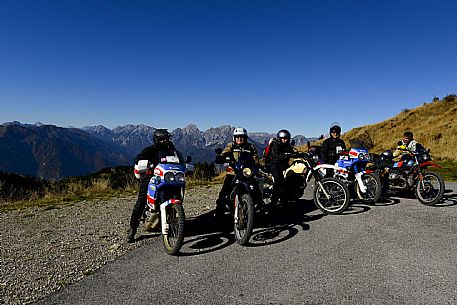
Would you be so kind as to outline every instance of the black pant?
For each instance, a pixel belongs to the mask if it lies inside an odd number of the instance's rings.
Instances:
[[[274,186],[273,191],[274,191],[273,195],[278,199],[282,197],[285,197],[286,191],[286,182],[284,176],[283,177],[284,166],[280,164],[274,163],[273,163],[269,165],[269,166],[272,176],[273,174],[274,180]]]
[[[139,225],[140,220],[146,205],[147,201],[148,184],[152,176],[153,175],[143,175],[140,179],[140,186],[136,203],[132,211],[131,219],[130,222],[130,226],[131,228],[136,230]]]
[[[220,201],[226,199],[230,194],[232,190],[233,184],[234,178],[235,180],[235,175],[233,175],[227,174],[224,181],[223,185],[219,193],[219,194],[218,198],[221,199],[217,201]]]

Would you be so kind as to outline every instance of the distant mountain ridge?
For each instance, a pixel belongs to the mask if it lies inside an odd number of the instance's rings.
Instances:
[[[87,126],[80,129],[72,127],[67,128],[39,123],[33,124],[25,124],[16,121],[0,124],[0,171],[13,172],[48,179],[57,179],[68,176],[83,175],[95,172],[105,167],[125,165],[131,165],[135,155],[139,153],[143,148],[152,144],[152,137],[156,128],[145,125],[131,125],[119,126],[111,130],[101,125],[95,126]],[[219,147],[223,148],[232,138],[233,127],[228,124],[202,131],[196,125],[191,124],[183,128],[177,128],[171,132],[174,144],[183,154],[192,156],[194,163],[201,162],[212,162],[214,158],[214,149]],[[266,143],[275,134],[260,133],[249,133],[250,140],[256,147],[260,155]],[[306,142],[306,137],[302,136],[294,137],[298,146]]]
[[[83,175],[97,171],[101,168],[125,164],[130,164],[133,157],[117,145],[97,139],[81,129],[73,128],[64,128],[51,125],[35,125],[5,124],[0,126],[0,171],[19,173],[46,179],[57,179],[67,176]]]
[[[224,147],[232,140],[232,134],[234,127],[229,125],[224,125],[202,131],[194,124],[190,124],[184,128],[177,128],[170,132],[172,135],[172,140],[176,147],[185,155],[192,155],[194,162],[209,162],[213,161],[215,148]],[[86,126],[81,128],[94,136],[109,142],[113,142],[123,147],[131,154],[137,154],[145,147],[152,144],[152,136],[156,128],[144,125],[131,125],[119,126],[111,130],[101,125],[96,126]],[[251,142],[257,147],[259,155],[270,138],[275,137],[275,134],[271,134],[263,132],[248,133]],[[299,135],[293,137],[297,145],[302,145],[306,143],[307,139],[305,136]],[[311,141],[316,139],[312,137]]]

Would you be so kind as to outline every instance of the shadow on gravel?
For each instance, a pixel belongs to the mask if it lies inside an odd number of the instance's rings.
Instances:
[[[390,198],[384,198],[382,199],[378,202],[372,205],[375,206],[379,206],[379,207],[395,205],[396,204],[398,204],[402,201],[398,198],[394,198],[388,197]]]
[[[352,215],[364,213],[369,211],[371,208],[365,204],[356,202],[355,203],[351,203],[347,210],[342,213],[342,215]]]
[[[445,207],[450,206],[457,205],[457,194],[446,195],[446,194],[443,196],[443,200],[439,203],[433,206],[438,207]],[[452,190],[446,190],[445,194],[446,193],[449,193],[448,191],[452,192]]]
[[[255,214],[255,219],[254,230],[249,242],[248,247],[264,246],[279,243],[295,236],[300,231],[305,231],[310,229],[309,222],[317,220],[323,217],[323,214],[315,215],[305,215],[311,212],[317,210],[312,200],[307,200],[301,199],[296,202],[291,202],[281,205],[273,207],[267,207]],[[214,220],[214,211],[210,211],[193,219],[186,220],[186,234],[183,246],[179,255],[184,256],[190,256],[203,254],[219,250],[235,243],[231,222],[225,224],[223,232],[217,229]]]
[[[248,247],[254,247],[275,244],[282,242],[291,238],[296,235],[301,231],[305,231],[310,229],[310,225],[307,223],[320,219],[324,216],[323,214],[315,215],[306,215],[309,213],[316,210],[316,208],[312,200],[299,199],[300,200],[273,207],[266,207],[262,213],[258,213],[257,216],[254,230],[248,245]]]

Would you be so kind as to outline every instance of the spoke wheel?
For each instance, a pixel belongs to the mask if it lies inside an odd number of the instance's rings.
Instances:
[[[359,199],[360,200],[365,203],[374,203],[378,202],[382,192],[382,188],[381,181],[378,174],[374,173],[367,173],[362,176],[362,180],[367,189],[365,193],[361,191],[358,183],[356,181],[356,192]]]
[[[343,182],[338,179],[334,178],[323,178],[320,182],[316,182],[316,187],[315,185],[313,196],[316,206],[326,214],[340,214],[348,208],[350,202],[349,191],[347,187]],[[328,199],[326,195],[323,188],[329,196]]]
[[[181,204],[170,204],[166,210],[166,221],[169,226],[168,233],[163,235],[163,242],[166,252],[171,255],[176,255],[179,251],[182,246],[184,238],[184,228],[185,218],[184,209]]]
[[[237,202],[238,207],[235,211],[237,217],[234,217],[235,220],[234,225],[235,240],[241,245],[247,244],[249,240],[252,233],[254,220],[254,204],[252,198],[249,194],[244,194],[239,198],[238,194],[236,199],[242,199]]]
[[[432,172],[428,172],[423,174],[423,178],[422,182],[418,181],[416,185],[416,196],[421,203],[425,205],[433,205],[441,201],[444,195],[445,186],[444,181],[441,176],[437,173]]]

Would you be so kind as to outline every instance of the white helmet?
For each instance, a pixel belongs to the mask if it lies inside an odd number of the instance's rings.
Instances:
[[[247,131],[246,129],[241,127],[238,127],[233,130],[233,139],[235,142],[235,137],[238,136],[242,136],[246,138],[247,138]]]

